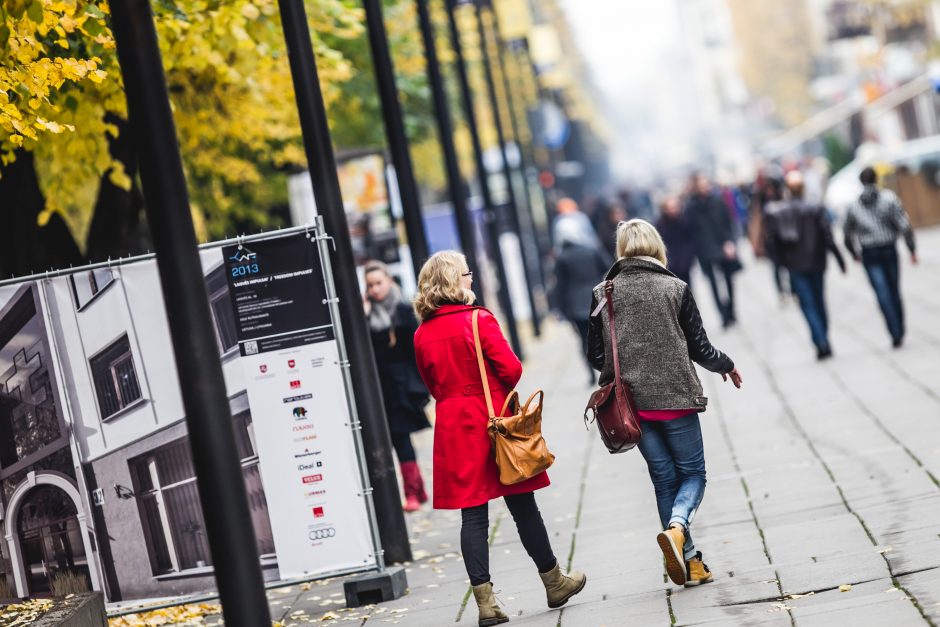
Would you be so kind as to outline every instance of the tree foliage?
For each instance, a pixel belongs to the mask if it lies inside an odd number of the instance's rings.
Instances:
[[[153,7],[169,91],[196,221],[206,239],[280,224],[278,214],[270,209],[286,203],[286,172],[306,166],[289,69],[276,0],[154,0]],[[139,212],[140,202],[124,202],[114,211],[115,197],[137,194],[135,161],[120,144],[126,129],[126,107],[114,40],[109,27],[109,2],[85,0],[4,0],[0,14],[0,177],[25,170],[11,165],[29,153],[41,191],[41,207],[34,208],[38,228],[59,214],[76,240],[83,247],[98,213],[111,219],[122,212]],[[383,139],[360,2],[353,0],[306,0],[321,82],[335,137],[339,146],[382,146]],[[388,23],[411,133],[419,141],[429,136],[426,89],[410,1],[387,1]],[[0,199],[1,211],[32,211],[27,206],[6,207]]]

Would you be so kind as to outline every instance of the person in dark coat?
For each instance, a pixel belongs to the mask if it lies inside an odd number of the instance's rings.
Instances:
[[[393,279],[386,265],[380,262],[372,261],[365,266],[366,293],[364,301],[392,442],[398,458],[403,481],[406,500],[404,507],[405,511],[417,511],[428,499],[411,440],[411,433],[431,427],[424,409],[429,401],[429,393],[420,376],[415,362],[414,337],[418,323],[410,303],[403,301],[399,286]]]
[[[555,284],[551,297],[552,307],[571,323],[581,339],[582,351],[589,373],[590,385],[594,385],[596,378],[593,370],[587,360],[587,341],[590,313],[586,305],[589,301],[594,285],[606,273],[612,262],[598,246],[589,247],[581,244],[576,234],[567,232],[566,227],[556,230],[556,245],[561,247],[554,266]]]
[[[479,612],[478,626],[491,626],[509,621],[495,599],[489,569],[488,502],[502,496],[513,519],[523,545],[535,564],[546,590],[546,600],[550,608],[560,607],[585,587],[586,576],[578,571],[564,572],[553,552],[549,536],[533,493],[551,483],[545,471],[513,485],[502,485],[488,432],[489,412],[475,346],[473,315],[477,311],[480,346],[493,406],[501,408],[522,375],[522,365],[503,335],[495,316],[487,310],[473,306],[472,274],[463,255],[455,251],[441,251],[431,256],[420,270],[414,308],[422,322],[415,336],[415,356],[420,374],[436,401],[435,412],[433,505],[435,509],[461,509],[460,541],[462,554]]]
[[[661,215],[655,226],[665,243],[668,261],[668,269],[685,283],[690,285],[690,278],[691,269],[695,259],[696,246],[695,233],[692,224],[687,215],[685,215],[677,198],[671,197],[662,202]]]
[[[693,178],[690,196],[687,202],[686,213],[692,225],[695,235],[696,255],[703,273],[709,282],[725,328],[736,322],[734,301],[733,274],[740,266],[734,241],[734,231],[730,210],[719,196],[712,192],[711,183],[704,175],[698,174]],[[723,279],[724,295],[719,284],[719,275]]]
[[[824,206],[806,203],[803,198],[804,188],[802,174],[794,170],[786,175],[786,183],[790,196],[788,200],[769,205],[765,217],[765,244],[768,255],[778,260],[789,272],[791,288],[798,298],[801,310],[810,329],[812,340],[816,347],[818,360],[822,360],[833,356],[828,336],[828,318],[824,295],[824,276],[828,252],[832,252],[844,274],[846,270],[845,262],[833,239],[830,222]]]

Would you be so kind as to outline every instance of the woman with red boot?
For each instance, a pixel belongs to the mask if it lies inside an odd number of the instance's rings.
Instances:
[[[484,627],[504,623],[510,620],[496,603],[489,571],[488,522],[488,501],[502,496],[514,520],[523,545],[534,562],[546,591],[549,608],[560,607],[584,588],[586,578],[583,573],[562,571],[552,549],[547,531],[535,500],[534,491],[550,484],[544,472],[515,485],[501,485],[487,430],[488,414],[476,353],[472,321],[473,311],[478,310],[480,342],[494,406],[500,408],[522,375],[522,365],[503,336],[496,318],[487,310],[473,306],[472,274],[463,255],[454,251],[443,251],[432,255],[419,273],[415,310],[422,322],[415,336],[415,355],[420,374],[437,402],[434,441],[434,508],[461,510],[461,550],[479,612],[478,625]]]
[[[393,279],[386,265],[380,262],[369,262],[365,268],[366,293],[364,301],[392,442],[397,455],[404,484],[405,499],[404,510],[409,512],[418,510],[428,499],[411,440],[411,433],[430,427],[424,408],[429,400],[428,392],[416,369],[414,351],[414,336],[418,324],[411,306],[402,300],[400,289]]]

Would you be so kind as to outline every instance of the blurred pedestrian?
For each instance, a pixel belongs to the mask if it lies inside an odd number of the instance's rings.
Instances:
[[[859,178],[864,187],[858,201],[849,207],[844,226],[845,245],[856,261],[861,260],[877,298],[895,349],[901,346],[905,332],[903,305],[899,285],[899,263],[896,246],[897,237],[903,236],[913,264],[918,262],[913,231],[906,213],[897,196],[891,190],[879,189],[877,173],[869,167],[862,171]]]
[[[599,240],[589,217],[579,209],[577,202],[570,198],[565,197],[556,201],[556,216],[553,224],[552,233],[555,254],[560,253],[559,236],[560,230],[564,230],[571,237],[576,238],[577,242],[586,246],[599,246]]]
[[[656,224],[657,229],[665,243],[668,261],[668,269],[685,283],[690,285],[690,278],[691,268],[695,260],[696,242],[694,228],[688,216],[684,214],[679,200],[675,197],[669,197],[662,204],[660,217]]]
[[[622,376],[632,392],[641,422],[642,435],[638,447],[648,466],[663,530],[656,539],[664,555],[668,575],[676,585],[695,586],[712,581],[712,576],[690,534],[690,526],[704,494],[706,475],[703,443],[699,417],[708,402],[692,361],[741,387],[741,376],[731,359],[713,346],[707,336],[690,288],[667,270],[665,245],[653,226],[643,220],[630,220],[618,228],[618,259],[605,278],[614,282],[613,297]],[[589,356],[594,367],[601,371],[600,385],[609,384],[615,376],[610,341],[610,320],[604,306],[605,288],[602,282],[593,292]]]
[[[551,294],[552,307],[571,323],[581,339],[583,356],[589,373],[590,385],[594,385],[596,378],[593,370],[587,360],[587,338],[590,312],[587,306],[593,288],[606,273],[612,262],[601,248],[594,246],[586,246],[581,244],[572,223],[566,223],[556,230],[556,244],[562,247],[556,258],[554,268],[555,284]]]
[[[766,257],[770,260],[775,287],[781,304],[785,304],[789,298],[791,290],[786,270],[777,260],[767,253],[765,240],[766,236],[764,224],[766,213],[772,204],[783,200],[784,185],[782,168],[774,166],[760,172],[755,185],[755,191],[751,198],[751,209],[748,221],[748,236],[756,257]]]
[[[626,220],[628,216],[626,209],[618,202],[614,202],[605,206],[603,213],[600,214],[595,222],[595,226],[598,237],[608,258],[613,259],[616,257],[616,230],[619,223]]]
[[[494,625],[507,622],[508,618],[496,603],[489,571],[488,520],[488,501],[502,496],[514,520],[523,545],[535,564],[545,587],[549,607],[559,607],[584,588],[586,576],[576,571],[566,574],[562,571],[552,549],[547,531],[535,500],[534,491],[549,485],[549,477],[543,472],[521,483],[506,485],[501,484],[488,433],[488,412],[477,362],[472,325],[473,310],[479,309],[479,330],[494,407],[501,407],[521,376],[523,367],[503,335],[495,317],[487,309],[473,307],[472,274],[463,255],[454,251],[442,251],[433,255],[420,270],[414,308],[422,322],[415,336],[416,361],[422,377],[436,400],[434,455],[433,504],[436,509],[461,509],[461,550],[479,612],[478,625]]]
[[[411,305],[402,299],[401,291],[385,264],[377,261],[369,261],[365,267],[366,292],[364,301],[392,443],[399,461],[405,496],[404,511],[417,511],[428,499],[410,434],[431,427],[424,410],[429,401],[429,394],[416,368],[414,338],[418,323]]]
[[[696,253],[702,272],[709,281],[724,327],[732,326],[736,321],[734,298],[733,274],[740,269],[734,237],[733,225],[730,210],[721,198],[713,193],[710,181],[704,175],[698,174],[693,177],[691,191],[685,210],[694,230]]]
[[[789,200],[771,204],[767,211],[764,228],[768,255],[778,260],[789,272],[791,288],[797,297],[803,314],[809,327],[819,361],[831,357],[832,351],[828,336],[828,319],[824,293],[824,277],[828,252],[834,255],[842,272],[846,271],[845,262],[833,239],[829,218],[825,206],[807,203],[804,199],[804,184],[802,175],[797,169],[786,174],[785,180],[789,193]]]

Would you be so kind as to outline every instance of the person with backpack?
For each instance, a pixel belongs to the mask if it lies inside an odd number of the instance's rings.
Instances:
[[[793,170],[786,175],[785,180],[789,195],[787,200],[769,204],[765,218],[765,244],[768,256],[778,260],[789,272],[791,289],[797,296],[801,310],[810,329],[812,339],[817,351],[817,359],[823,360],[833,356],[828,334],[828,318],[824,295],[824,277],[828,252],[832,252],[842,272],[846,272],[845,262],[833,239],[828,215],[823,205],[805,203],[803,177],[799,171]]]
[[[881,310],[894,347],[898,348],[902,345],[905,332],[904,312],[899,283],[899,264],[896,242],[899,236],[903,236],[913,264],[918,264],[914,234],[906,212],[897,196],[891,190],[879,189],[877,174],[873,168],[867,167],[861,173],[859,179],[865,187],[857,202],[849,208],[844,225],[844,243],[856,261],[861,261],[865,269]]]
[[[666,249],[660,234],[646,221],[635,219],[621,224],[617,233],[617,261],[593,293],[588,355],[594,368],[601,371],[600,386],[608,385],[614,378],[613,350],[617,350],[621,378],[631,391],[643,432],[637,445],[648,466],[662,528],[656,541],[664,555],[668,577],[677,585],[696,586],[714,580],[693,540],[689,529],[704,494],[706,479],[703,443],[699,417],[708,402],[692,361],[732,382],[739,389],[743,378],[731,359],[710,343],[689,286],[666,268]],[[611,281],[617,346],[612,348],[605,282]]]

